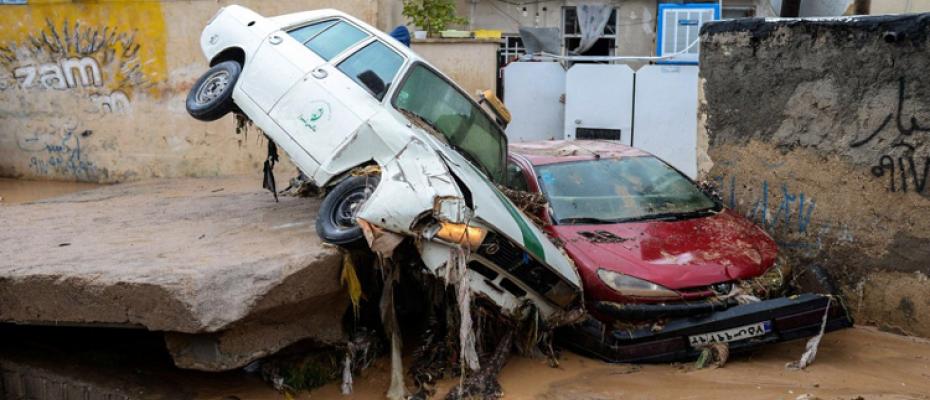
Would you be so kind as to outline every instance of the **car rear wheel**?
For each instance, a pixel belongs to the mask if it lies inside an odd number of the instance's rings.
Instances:
[[[324,240],[333,244],[344,245],[354,244],[362,241],[364,237],[362,230],[355,220],[358,211],[367,199],[371,196],[379,181],[379,176],[375,175],[368,176],[355,176],[345,179],[334,187],[326,196],[322,202],[316,224],[318,235]]]
[[[241,72],[241,65],[235,61],[225,61],[215,65],[197,80],[187,96],[186,105],[187,110],[192,117],[202,121],[215,121],[233,110],[235,106],[232,97],[233,89]]]

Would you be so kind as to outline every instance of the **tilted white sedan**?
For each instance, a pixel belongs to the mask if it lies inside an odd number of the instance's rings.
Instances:
[[[214,120],[237,108],[263,130],[317,186],[328,188],[316,226],[321,237],[338,245],[358,241],[366,234],[374,250],[379,235],[416,237],[417,249],[426,267],[439,277],[445,276],[459,247],[465,249],[470,287],[498,304],[506,314],[513,312],[529,301],[547,318],[581,307],[581,281],[570,260],[495,187],[505,176],[507,140],[500,126],[455,84],[403,44],[363,22],[335,10],[318,10],[265,18],[241,6],[227,6],[211,19],[201,36],[201,46],[212,67],[193,87],[187,101],[188,112],[200,120]],[[380,178],[356,173],[362,169],[370,171],[380,169]]]

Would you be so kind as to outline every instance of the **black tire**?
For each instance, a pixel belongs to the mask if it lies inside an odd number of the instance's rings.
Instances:
[[[325,241],[339,245],[357,244],[364,240],[364,235],[354,218],[355,212],[373,192],[379,181],[379,176],[374,175],[370,176],[355,176],[347,178],[338,184],[328,192],[321,204],[316,224],[317,233]]]
[[[203,121],[215,121],[236,108],[232,96],[235,85],[241,72],[241,65],[235,61],[225,61],[215,65],[200,77],[189,92],[186,102],[186,108],[189,114],[196,119]]]

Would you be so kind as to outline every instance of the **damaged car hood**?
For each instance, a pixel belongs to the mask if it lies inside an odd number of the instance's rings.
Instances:
[[[528,253],[573,284],[578,292],[581,288],[581,281],[573,263],[562,251],[552,244],[547,235],[527,218],[505,195],[495,188],[493,183],[482,173],[461,155],[453,151],[437,146],[437,150],[443,157],[453,174],[471,191],[470,196],[473,203],[475,216],[484,223],[493,227],[496,231],[525,249]]]
[[[711,216],[673,221],[649,221],[614,224],[584,225],[559,225],[550,227],[565,241],[565,250],[579,262],[579,268],[588,268],[592,274],[599,268],[603,268],[649,281],[671,289],[681,289],[699,287],[734,280],[745,279],[757,276],[773,265],[777,255],[777,247],[774,241],[761,229],[728,209]]]

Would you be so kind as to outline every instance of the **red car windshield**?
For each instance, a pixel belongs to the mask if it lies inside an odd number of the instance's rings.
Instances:
[[[688,218],[718,211],[720,206],[703,193],[695,184],[673,168],[657,158],[650,156],[616,158],[551,164],[535,167],[541,188],[550,202],[556,224],[614,223],[641,220]]]

